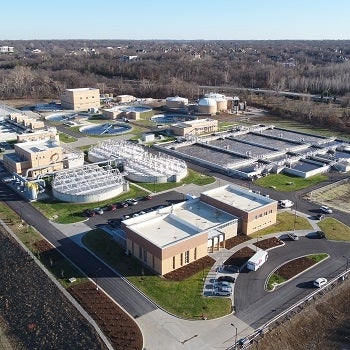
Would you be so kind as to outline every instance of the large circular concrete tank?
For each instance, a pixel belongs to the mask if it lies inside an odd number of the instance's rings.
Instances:
[[[198,110],[200,113],[207,114],[216,114],[217,110],[217,104],[215,100],[215,99],[205,97],[205,98],[200,99],[198,103]]]
[[[185,107],[188,103],[188,99],[182,97],[177,96],[173,97],[167,97],[166,100],[166,106],[169,108],[181,108]]]

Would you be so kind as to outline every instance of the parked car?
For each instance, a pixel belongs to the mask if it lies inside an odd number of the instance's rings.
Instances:
[[[322,213],[330,214],[332,213],[332,209],[327,206],[322,206],[321,205],[320,210]]]
[[[120,203],[120,206],[125,208],[129,206],[128,202],[126,201],[124,201]]]
[[[134,205],[138,204],[138,201],[136,199],[130,198],[132,199],[128,199],[124,202],[128,203],[128,205]]]
[[[233,283],[235,282],[235,278],[231,276],[225,275],[220,276],[218,278],[218,282],[226,282]]]
[[[290,232],[289,234],[288,232],[288,236],[291,240],[295,241],[299,239],[299,238],[294,232]]]
[[[114,228],[119,226],[120,222],[120,220],[115,218],[111,218],[113,219],[108,219],[107,223],[112,227]]]
[[[97,214],[102,215],[104,212],[102,208],[94,208],[94,212]]]
[[[130,218],[130,216],[126,214],[122,216],[122,220],[125,220]]]
[[[92,217],[96,215],[95,211],[90,209],[85,209],[83,213],[84,216],[88,217]]]
[[[116,210],[117,206],[114,204],[110,204],[107,208],[107,210],[112,211]]]
[[[144,196],[144,199],[147,200],[151,200],[152,198],[152,196],[151,195],[148,195]]]
[[[214,290],[215,295],[220,296],[231,296],[232,294],[232,290],[231,286],[225,286],[218,285]]]
[[[320,288],[327,284],[327,282],[328,282],[326,278],[320,277],[322,278],[317,278],[313,283],[314,286]]]
[[[326,238],[325,233],[322,231],[316,231],[315,234],[317,238]]]

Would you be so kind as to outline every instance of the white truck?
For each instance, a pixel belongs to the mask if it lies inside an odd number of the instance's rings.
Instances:
[[[267,261],[268,257],[268,252],[267,252],[263,250],[260,250],[254,254],[248,261],[247,264],[247,268],[250,270],[255,271],[257,270]]]
[[[295,203],[289,200],[281,200],[280,202],[279,200],[279,205],[283,208],[289,208],[293,206],[294,204]]]

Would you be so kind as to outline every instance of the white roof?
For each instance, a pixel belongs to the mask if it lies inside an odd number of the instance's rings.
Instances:
[[[239,186],[229,185],[220,187],[202,193],[221,202],[228,204],[241,210],[249,212],[270,203],[276,202],[275,200],[271,199],[259,194],[254,193],[249,190]]]
[[[163,208],[155,212],[148,213],[137,217],[129,219],[123,222],[131,229],[139,235],[156,245],[162,248],[195,235],[200,234],[207,231],[209,238],[210,231],[219,225],[236,220],[236,217],[213,207],[197,199],[191,200]]]

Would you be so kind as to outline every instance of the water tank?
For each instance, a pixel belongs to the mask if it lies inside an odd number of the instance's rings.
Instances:
[[[169,108],[181,108],[185,107],[188,103],[188,99],[182,97],[177,96],[173,97],[167,97],[166,100],[166,106]]]
[[[200,99],[198,103],[198,110],[200,113],[207,114],[216,114],[217,110],[217,104],[215,99],[205,97],[201,99]]]

